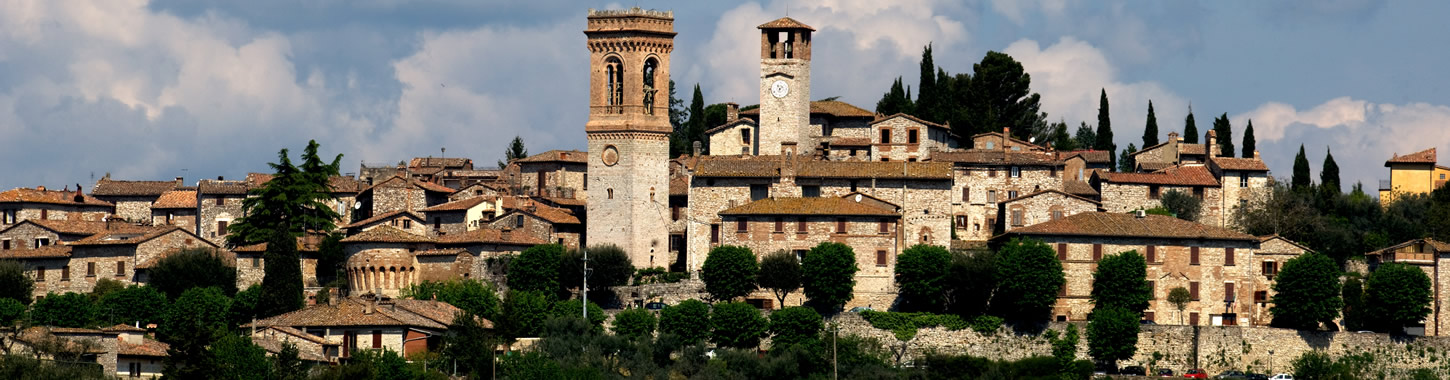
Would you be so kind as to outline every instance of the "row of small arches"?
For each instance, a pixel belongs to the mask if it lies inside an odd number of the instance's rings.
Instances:
[[[386,289],[391,290],[402,289],[417,282],[416,268],[409,266],[399,267],[391,266],[387,267],[361,266],[347,269],[351,289],[360,294],[379,289]]]

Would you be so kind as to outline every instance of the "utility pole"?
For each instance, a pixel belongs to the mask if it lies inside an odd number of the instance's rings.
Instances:
[[[584,319],[588,321],[588,307],[587,293],[589,289],[587,283],[587,281],[591,273],[591,270],[588,265],[589,259],[587,249],[581,248],[583,255],[583,284],[581,288],[581,294],[583,314]]]

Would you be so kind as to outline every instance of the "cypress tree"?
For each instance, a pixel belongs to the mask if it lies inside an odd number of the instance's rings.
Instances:
[[[1256,150],[1256,140],[1254,134],[1254,130],[1251,118],[1247,123],[1245,134],[1242,141],[1242,158],[1253,158]]]
[[[258,318],[269,317],[301,309],[304,305],[303,284],[299,255],[295,238],[289,233],[278,233],[268,242],[264,257],[266,268],[261,286],[261,295],[257,309]]]
[[[1339,168],[1328,148],[1326,148],[1326,155],[1321,172],[1321,176],[1320,187],[1324,188],[1325,192],[1341,193]],[[1296,162],[1296,174],[1297,172],[1297,160]]]
[[[1096,134],[1096,140],[1092,149],[1100,150],[1104,150],[1110,153],[1117,150],[1113,141],[1113,134],[1111,130],[1109,104],[1104,88],[1100,96],[1100,106],[1098,116],[1098,124]],[[1109,167],[1116,167],[1116,157],[1109,153],[1110,163]]]
[[[1214,120],[1213,128],[1216,133],[1216,138],[1221,150],[1221,155],[1228,157],[1233,157],[1234,149],[1234,145],[1232,139],[1232,132],[1230,123],[1225,112],[1222,115]]]
[[[1130,145],[1121,152],[1118,163],[1118,171],[1123,172],[1132,172],[1136,171],[1136,166],[1132,154],[1137,153],[1137,149],[1131,142]]]
[[[936,70],[932,56],[932,48],[929,43],[923,50],[922,58],[920,64],[920,76],[918,90],[918,96],[916,101],[917,107],[917,116],[930,121],[939,122],[937,113],[939,107],[938,96],[939,92],[936,87],[937,81],[935,76]]]
[[[692,149],[694,141],[698,141],[702,143],[702,150],[708,150],[709,143],[705,139],[705,132],[708,128],[706,125],[705,107],[702,92],[699,84],[695,84],[688,116],[686,138],[684,142],[687,149]]]
[[[1297,190],[1306,189],[1312,186],[1310,175],[1310,168],[1302,143],[1299,151],[1295,158],[1291,183],[1291,188]]]
[[[912,104],[909,91],[904,88],[901,77],[897,77],[892,86],[877,104],[876,113],[887,115],[893,115],[897,113],[911,113]]]
[[[1185,121],[1184,138],[1184,143],[1194,144],[1198,143],[1199,133],[1196,127],[1195,119],[1190,105],[1188,114]]]
[[[1158,129],[1156,118],[1152,102],[1149,101],[1147,119],[1143,136],[1143,147],[1146,148],[1159,144]]]

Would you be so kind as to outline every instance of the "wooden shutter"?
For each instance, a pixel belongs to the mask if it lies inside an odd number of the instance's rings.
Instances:
[[[879,233],[880,233],[884,234],[889,232],[888,221],[884,219],[882,219],[878,221],[879,227]]]
[[[1195,312],[1189,314],[1189,324],[1192,325],[1198,325],[1199,323],[1199,313]]]
[[[775,223],[774,232],[778,233],[783,232],[783,218],[779,217],[775,217]]]
[[[845,234],[847,227],[847,223],[845,218],[838,218],[836,222],[837,224],[836,229],[838,234]]]
[[[1235,266],[1235,248],[1225,248],[1225,266]]]
[[[969,187],[962,187],[961,200],[965,203],[970,201],[970,191]]]
[[[737,232],[742,233],[747,232],[747,223],[746,219],[742,218],[741,218],[737,220]]]
[[[372,335],[372,348],[377,349],[382,348],[382,334],[381,330],[373,330]]]
[[[1190,265],[1199,265],[1200,262],[1199,257],[1199,247],[1190,247]]]
[[[1057,256],[1059,260],[1063,261],[1067,260],[1067,243],[1058,243],[1057,246]]]
[[[1156,286],[1155,281],[1146,281],[1147,284],[1149,289],[1149,294],[1150,298],[1148,299],[1156,299]]]
[[[1225,291],[1224,300],[1226,302],[1231,302],[1235,300],[1235,296],[1234,287],[1235,284],[1231,282],[1226,282],[1224,285],[1224,293]]]
[[[807,223],[804,218],[802,218],[797,221],[797,232],[802,234],[807,233]]]
[[[711,234],[711,243],[718,244],[720,241],[720,226],[717,224],[712,224],[710,232]]]
[[[1199,282],[1195,281],[1190,281],[1189,286],[1190,298],[1193,300],[1199,300]]]
[[[887,252],[884,250],[878,250],[876,253],[876,266],[881,267],[887,266]]]
[[[116,275],[124,275],[125,273],[125,262],[123,261],[118,261],[117,264],[117,270]]]
[[[1156,246],[1150,245],[1146,247],[1146,260],[1148,263],[1152,263],[1156,262]]]
[[[1093,244],[1093,261],[1096,262],[1100,260],[1102,256],[1102,244]]]

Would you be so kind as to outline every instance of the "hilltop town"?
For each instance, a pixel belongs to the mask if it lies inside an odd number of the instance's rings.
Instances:
[[[1289,361],[1308,351],[1353,356],[1356,347],[1450,354],[1450,310],[1440,306],[1450,292],[1450,245],[1425,235],[1391,242],[1389,235],[1350,259],[1325,257],[1318,244],[1250,225],[1297,186],[1274,175],[1255,149],[1236,155],[1212,129],[1190,135],[1171,130],[1132,153],[1126,166],[1113,150],[1059,146],[1024,135],[1028,125],[1003,125],[971,135],[911,112],[882,113],[834,99],[811,100],[811,71],[812,61],[812,27],[791,17],[760,21],[759,106],[725,105],[724,123],[709,127],[680,154],[667,93],[674,40],[673,13],[637,9],[589,12],[586,25],[589,80],[587,150],[550,150],[511,159],[498,167],[467,157],[415,157],[393,165],[365,165],[312,177],[329,228],[292,230],[284,242],[254,239],[267,191],[283,191],[302,175],[259,171],[240,178],[101,178],[93,184],[23,187],[0,192],[0,257],[33,285],[17,299],[22,314],[3,338],[8,351],[95,364],[108,376],[150,377],[190,365],[175,358],[224,343],[183,348],[169,308],[145,314],[103,308],[107,291],[163,294],[171,304],[210,296],[184,288],[168,294],[186,260],[220,262],[233,273],[214,294],[232,305],[221,322],[270,356],[289,355],[296,361],[334,367],[388,352],[422,363],[448,349],[464,324],[505,338],[473,346],[490,365],[494,351],[539,349],[544,316],[586,312],[615,335],[642,311],[650,314],[647,335],[668,330],[664,318],[706,300],[718,301],[714,313],[749,304],[745,324],[772,323],[743,340],[708,339],[713,347],[784,351],[787,334],[774,330],[776,316],[812,309],[814,340],[826,323],[875,339],[901,361],[926,363],[932,352],[970,354],[1005,361],[1067,353],[1083,359],[1096,350],[1076,337],[1103,307],[1107,268],[1137,259],[1137,274],[1120,284],[1147,297],[1129,304],[1134,350],[1111,361],[1127,366],[1287,371]],[[1348,314],[1288,326],[1275,311],[1280,273],[1299,257],[1325,258],[1338,300],[1341,277],[1370,281],[1378,270],[1406,265],[1428,279],[1426,314],[1374,334],[1347,333]],[[1447,171],[1433,149],[1384,159],[1393,182],[1380,184],[1376,211],[1402,198],[1423,200],[1443,186]],[[1027,252],[1049,252],[1056,276],[1013,288],[1004,271],[952,272],[977,257],[1030,260]],[[300,307],[273,314],[236,305],[255,305],[275,266],[296,268]],[[1446,366],[1422,354],[1383,359],[1389,374]],[[777,286],[767,276],[770,256],[788,257],[798,272],[795,286]],[[72,311],[90,293],[98,306],[87,319],[38,319],[43,310]],[[987,287],[991,306],[969,305],[972,284]],[[841,260],[844,275],[816,280],[829,260]],[[987,352],[995,333],[1016,352]],[[999,306],[1040,295],[1047,301],[1012,309]],[[183,275],[199,285],[218,279],[209,272]],[[510,315],[519,309],[538,315],[529,326]],[[1008,332],[1029,319],[1041,323],[1034,332]],[[956,322],[920,322],[911,318],[928,314]],[[1424,336],[1420,344],[1397,341],[1389,336]],[[840,295],[828,296],[821,281],[834,281]],[[731,264],[726,255],[742,253],[747,264]],[[544,306],[514,300],[536,296]],[[531,272],[547,259],[547,274]]]

